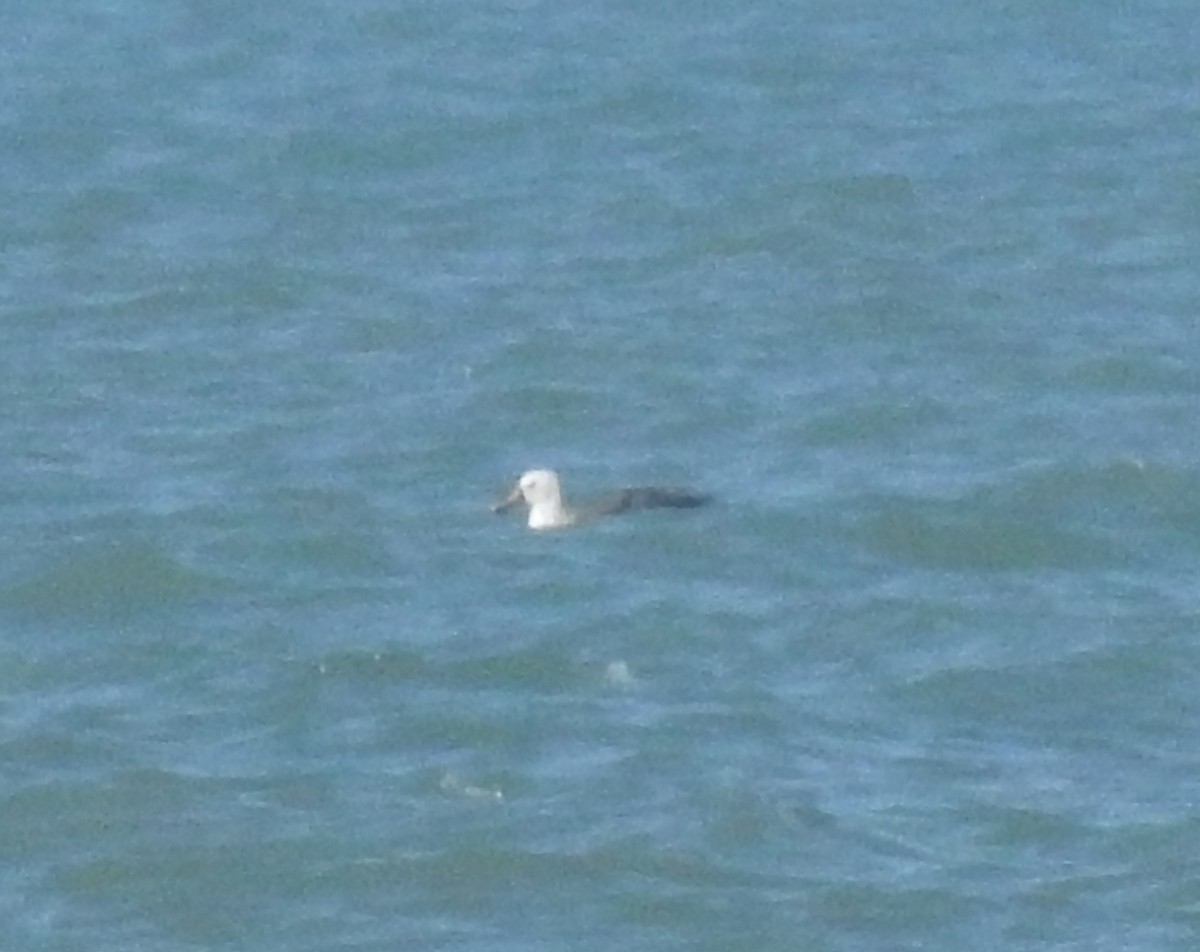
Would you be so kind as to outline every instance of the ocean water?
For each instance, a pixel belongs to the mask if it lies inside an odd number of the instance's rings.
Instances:
[[[0,945],[27,951],[382,950],[1195,950],[1200,932],[1200,270],[1200,113],[1193,5],[1177,0],[1137,4],[769,2],[734,5],[510,2],[11,0],[0,14],[0,541]],[[521,470],[555,466],[572,497],[643,482],[690,486],[716,497],[705,510],[632,514],[572,532],[537,534],[488,510]]]

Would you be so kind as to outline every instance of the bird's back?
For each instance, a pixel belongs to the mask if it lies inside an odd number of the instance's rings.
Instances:
[[[694,508],[705,504],[710,500],[709,496],[682,489],[665,487],[632,487],[620,490],[600,499],[590,509],[597,515],[610,515],[638,509],[661,508]]]

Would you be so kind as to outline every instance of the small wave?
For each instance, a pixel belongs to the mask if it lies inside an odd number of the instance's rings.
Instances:
[[[1158,463],[1124,458],[1093,463],[1069,461],[1015,470],[963,496],[944,500],[890,497],[873,503],[864,520],[866,540],[890,555],[926,565],[982,570],[1005,570],[1047,568],[1084,569],[1130,563],[1142,553],[1187,540],[1179,531],[1200,523],[1200,482],[1195,475]]]
[[[927,503],[913,503],[905,506],[886,507],[868,520],[866,534],[869,542],[889,555],[921,565],[979,571],[1094,567],[1112,562],[1120,557],[1120,551],[1114,540],[1094,532],[987,512],[971,512],[954,505],[944,509]]]
[[[123,617],[179,603],[209,593],[218,585],[211,577],[188,568],[177,559],[150,543],[136,541],[91,544],[79,547],[29,576],[0,589],[0,605],[17,612],[47,617],[90,616]]]

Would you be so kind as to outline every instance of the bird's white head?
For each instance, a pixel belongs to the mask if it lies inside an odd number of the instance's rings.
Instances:
[[[571,518],[564,505],[558,476],[554,471],[546,469],[537,469],[524,472],[508,497],[494,507],[495,512],[503,512],[518,503],[524,503],[529,509],[528,524],[530,528],[537,529],[562,527],[571,523]]]
[[[554,471],[546,469],[529,470],[520,477],[517,486],[526,504],[532,508],[542,504],[561,502],[561,490],[558,477]]]

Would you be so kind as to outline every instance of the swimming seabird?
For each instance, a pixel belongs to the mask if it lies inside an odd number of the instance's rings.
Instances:
[[[502,513],[521,502],[528,506],[528,528],[539,530],[570,527],[600,517],[642,508],[692,508],[705,504],[709,497],[682,489],[655,487],[641,487],[625,488],[609,494],[580,509],[570,507],[565,503],[557,473],[547,469],[535,469],[524,473],[506,498],[492,507],[494,512]]]

